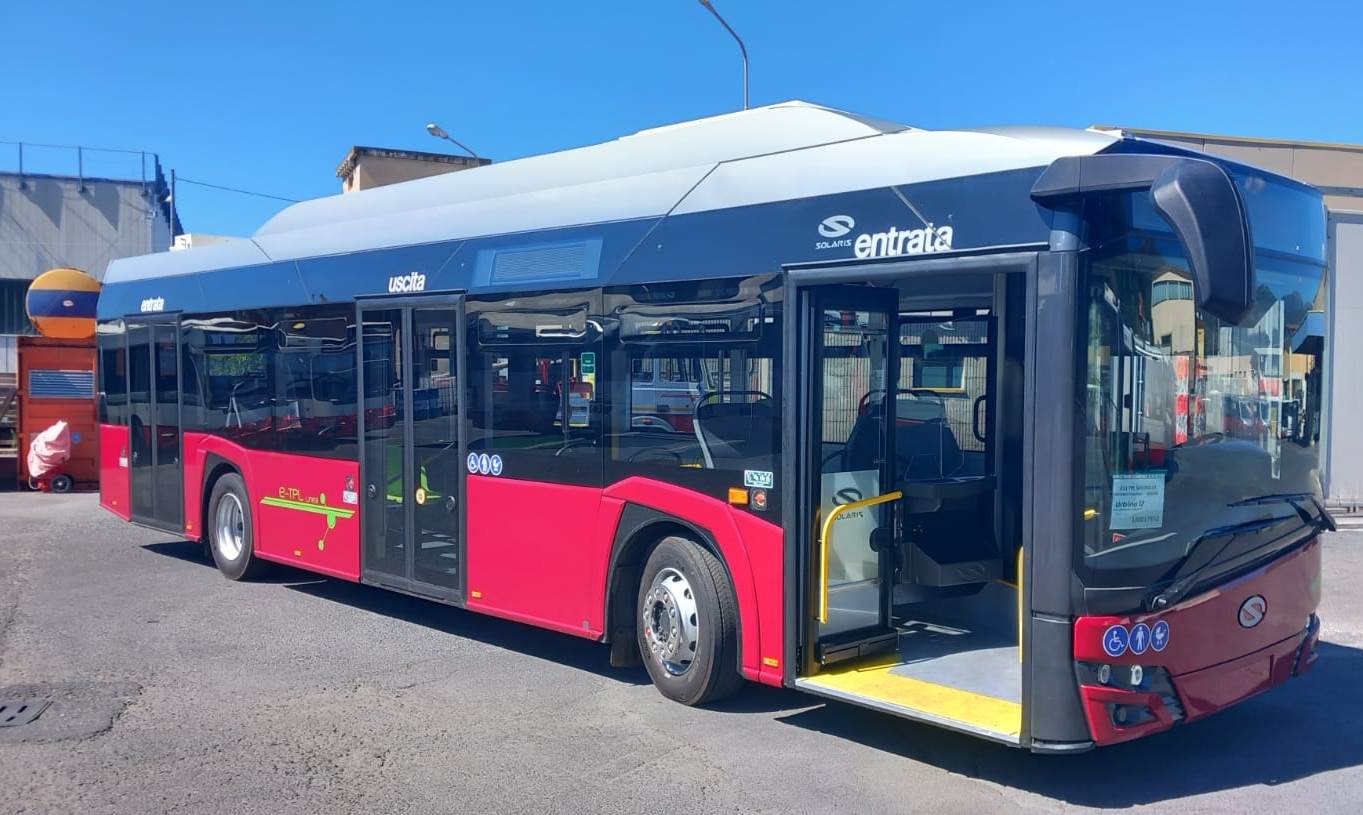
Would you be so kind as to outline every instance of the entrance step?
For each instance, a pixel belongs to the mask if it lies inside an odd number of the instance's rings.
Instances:
[[[844,664],[811,677],[796,679],[796,687],[805,691],[897,715],[971,733],[1009,744],[1020,744],[1023,708],[1019,702],[926,681],[906,675],[900,670],[903,666],[898,653]],[[1006,658],[1016,663],[1016,651]]]
[[[819,644],[817,658],[820,664],[825,666],[849,660],[863,659],[885,653],[894,653],[898,651],[899,631],[888,631],[870,636],[864,635],[842,639],[835,637],[827,638]]]
[[[1018,638],[1016,589],[993,582],[967,597],[943,598],[897,610],[899,650],[823,666],[817,673],[796,679],[796,688],[907,718],[960,730],[1017,746],[1021,741],[1023,666]]]

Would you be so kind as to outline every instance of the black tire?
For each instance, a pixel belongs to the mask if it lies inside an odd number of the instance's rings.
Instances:
[[[209,501],[205,534],[210,552],[215,563],[224,576],[232,580],[246,580],[261,576],[268,568],[269,564],[253,555],[253,528],[251,508],[244,481],[238,473],[226,473],[215,482]],[[242,524],[239,530],[240,546],[235,546],[222,539],[218,515],[226,503],[236,501],[242,515]]]
[[[722,563],[710,552],[695,542],[682,537],[674,536],[664,539],[654,548],[643,570],[635,608],[639,652],[654,684],[664,696],[687,705],[700,705],[719,700],[734,693],[744,681],[739,671],[737,599]],[[693,651],[688,651],[691,663],[679,672],[653,650],[649,621],[659,606],[651,598],[656,580],[669,570],[679,574],[694,596],[698,633]]]
[[[73,487],[73,481],[70,476],[61,473],[50,480],[50,489],[55,493],[66,493],[71,491]]]

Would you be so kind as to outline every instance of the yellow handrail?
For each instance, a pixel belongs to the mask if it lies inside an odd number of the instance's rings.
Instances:
[[[819,623],[828,623],[829,576],[829,554],[831,547],[832,525],[844,513],[853,510],[877,505],[900,499],[903,495],[900,490],[838,506],[832,510],[822,524],[820,543],[821,549],[820,594],[818,619]]]

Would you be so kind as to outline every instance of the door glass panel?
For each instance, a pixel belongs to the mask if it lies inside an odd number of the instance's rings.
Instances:
[[[457,379],[457,310],[448,308],[420,308],[412,310],[412,418],[415,472],[408,474],[414,484],[414,530],[416,539],[412,579],[453,589],[459,587],[458,536],[458,501],[460,480],[465,464],[461,457],[458,443],[459,407]]]
[[[153,518],[154,483],[155,427],[153,403],[153,382],[151,348],[151,327],[146,325],[128,324],[129,451],[131,514],[136,518],[144,520]]]
[[[817,374],[821,383],[821,414],[816,423],[820,461],[820,518],[827,518],[838,506],[881,495],[886,442],[886,397],[889,345],[889,315],[884,312],[825,308],[820,312],[822,325]],[[880,524],[883,507],[845,511],[833,524],[827,544],[828,620],[820,629],[825,634],[877,625],[882,621],[880,597],[880,555],[870,547],[872,534]]]
[[[406,529],[404,496],[408,493],[404,468],[404,425],[405,409],[402,370],[402,313],[397,309],[362,312],[361,340],[364,380],[364,512],[365,570],[400,575],[406,574]]]
[[[174,324],[158,324],[151,327],[154,341],[152,363],[154,372],[155,450],[154,501],[156,520],[179,527],[183,518],[183,486],[181,464],[181,433],[179,405],[178,326]]]

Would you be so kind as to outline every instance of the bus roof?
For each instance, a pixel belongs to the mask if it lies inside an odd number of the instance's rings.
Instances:
[[[187,250],[115,260],[106,271],[106,284],[386,248],[703,211],[1044,165],[1063,155],[1092,154],[1118,140],[1115,135],[1055,128],[1006,128],[966,131],[927,131],[794,100],[739,112],[643,130],[608,142],[298,203],[278,213],[249,238]]]

